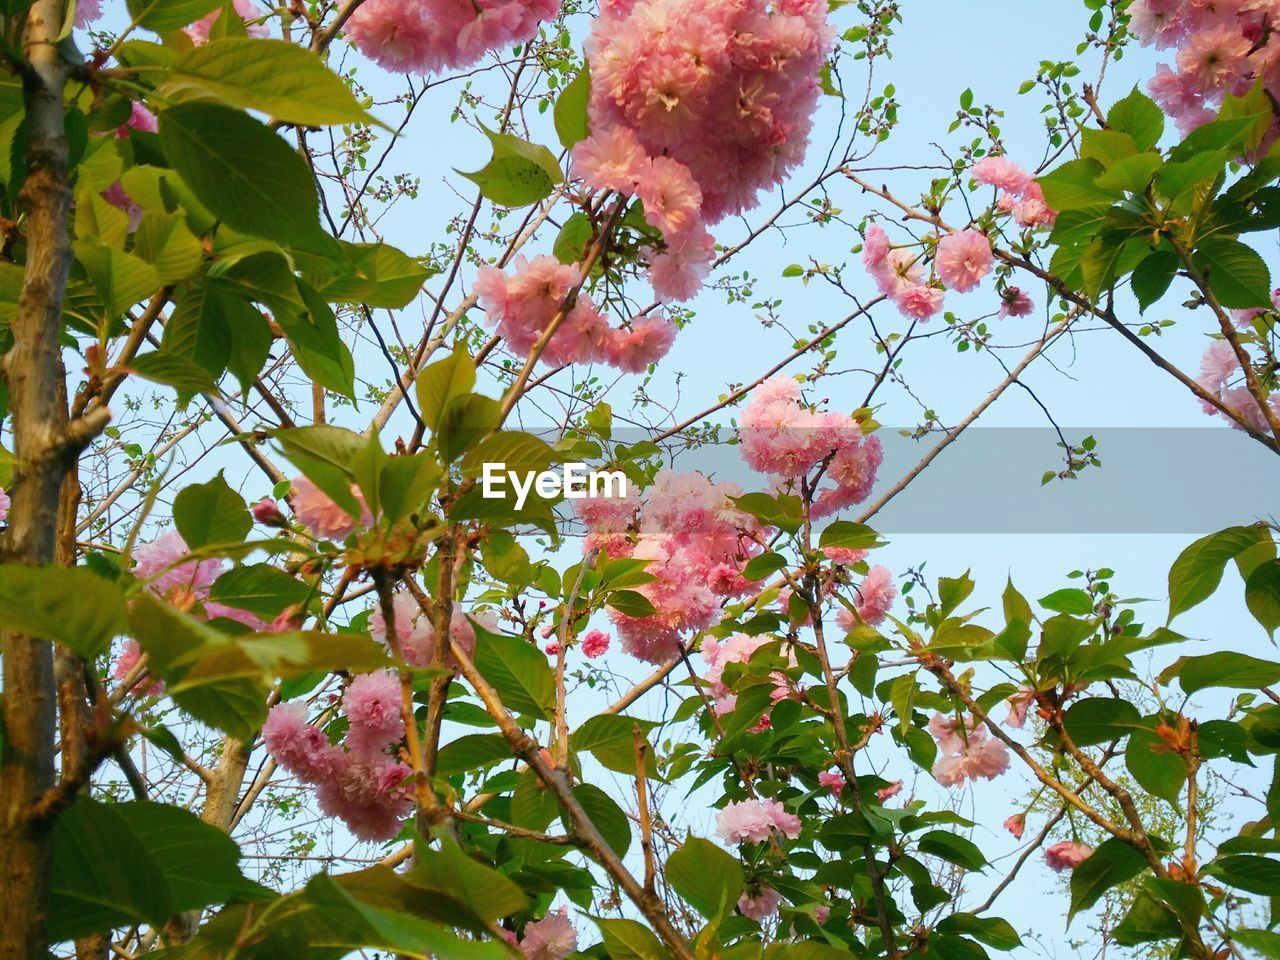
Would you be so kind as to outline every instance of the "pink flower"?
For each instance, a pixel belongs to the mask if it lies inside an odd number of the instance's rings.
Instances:
[[[587,632],[583,638],[581,648],[583,655],[590,659],[596,658],[603,655],[608,651],[611,641],[610,635],[598,629],[592,629]]]
[[[648,263],[648,279],[657,297],[666,302],[681,302],[696,296],[710,272],[715,259],[714,238],[697,222],[677,234],[664,237],[665,248],[652,256]]]
[[[622,126],[608,126],[575,145],[572,152],[574,172],[583,178],[589,186],[597,189],[618,191],[629,195],[633,192],[637,183],[647,175],[649,160],[632,129]]]
[[[1060,873],[1067,869],[1075,869],[1094,852],[1092,847],[1078,843],[1066,841],[1062,841],[1054,844],[1045,850],[1045,860],[1048,866],[1056,872]]]
[[[1190,33],[1186,43],[1176,56],[1179,69],[1201,93],[1230,92],[1237,95],[1247,88],[1252,66],[1247,58],[1252,44],[1235,26],[1223,26]]]
[[[362,512],[359,522],[355,519],[310,480],[304,476],[297,476],[291,482],[292,488],[289,500],[295,516],[305,526],[318,538],[336,541],[344,540],[358,530],[372,525],[373,519],[359,490],[353,485],[351,491]]]
[[[1019,691],[1007,699],[1009,710],[1005,723],[1012,728],[1023,728],[1029,708],[1036,702],[1036,690],[1024,684],[1019,686]]]
[[[1001,293],[1001,303],[998,316],[1003,317],[1020,317],[1028,315],[1034,311],[1034,304],[1028,295],[1016,286],[1009,286]]]
[[[1003,823],[1003,827],[1017,839],[1021,839],[1024,833],[1026,822],[1025,812],[1009,816]]]
[[[577,948],[577,933],[568,917],[568,908],[563,906],[557,911],[548,912],[541,920],[527,924],[524,929],[524,936],[518,944],[520,950],[528,960],[561,960]]]
[[[1228,379],[1240,370],[1240,364],[1232,345],[1225,340],[1215,340],[1208,346],[1201,360],[1201,372],[1198,382],[1209,392],[1218,392]]]
[[[263,743],[273,759],[293,775],[309,783],[316,784],[334,776],[344,764],[342,749],[329,742],[323,730],[307,721],[307,705],[299,701],[277,704],[271,708],[262,729]]]
[[[128,138],[131,130],[135,130],[150,133],[156,133],[158,129],[157,117],[141,103],[136,101],[132,103],[130,117],[116,130],[116,139]]]
[[[763,842],[767,840],[772,829],[776,829],[792,840],[799,836],[801,823],[798,817],[788,813],[779,802],[772,800],[760,801],[753,798],[737,802],[729,802],[717,815],[716,833],[724,842]]]
[[[273,498],[265,497],[253,505],[251,512],[256,522],[272,527],[287,527],[287,521]]]
[[[375,753],[404,737],[405,729],[402,713],[402,694],[399,678],[391,671],[384,670],[357,676],[352,679],[343,696],[342,709],[349,723],[345,744],[352,752]]]
[[[972,228],[956,233],[950,234],[939,240],[935,257],[935,268],[939,276],[948,287],[959,292],[966,292],[974,288],[991,269],[993,260],[990,242],[986,236]]]
[[[859,549],[827,546],[822,548],[823,554],[834,563],[841,565],[851,565],[863,561],[868,556],[868,551],[864,549]]]
[[[830,917],[831,907],[824,903],[817,905],[814,909],[814,919],[820,925],[825,924]]]
[[[630,331],[614,329],[606,345],[605,358],[610,365],[629,373],[640,373],[664,357],[670,349],[678,332],[676,325],[663,317],[649,316],[634,322]]]
[[[900,794],[903,788],[903,780],[896,780],[886,787],[876,791],[876,798],[882,803]]]
[[[929,731],[938,742],[940,756],[933,769],[934,776],[943,786],[952,787],[961,786],[967,780],[994,779],[1008,769],[1010,761],[1006,746],[1002,741],[990,738],[987,728],[972,719],[962,722],[956,718],[936,714],[930,720]]]
[[[317,800],[322,813],[342,820],[356,837],[367,842],[382,842],[392,839],[400,831],[404,818],[413,810],[413,800],[407,782],[412,773],[411,768],[385,754],[368,755],[344,753],[337,773],[317,783]]]
[[[944,291],[938,288],[925,285],[906,286],[896,292],[894,299],[901,313],[909,317],[926,320],[938,313],[943,306]]]
[[[198,561],[184,559],[191,553],[180,533],[170,530],[150,543],[137,548],[134,554],[135,565],[132,572],[138,579],[149,580],[148,589],[159,596],[166,596],[176,589],[202,600],[222,570],[222,561],[216,558]]]
[[[883,622],[897,596],[897,589],[893,582],[892,574],[887,568],[877,565],[870,568],[867,575],[857,589],[854,606],[856,611],[856,616],[843,606],[837,610],[837,625],[846,631],[851,630],[860,622],[872,626],[876,626]]]
[[[76,7],[75,27],[84,28],[90,23],[99,19],[102,14],[99,0],[78,0]]]
[[[882,267],[890,250],[890,242],[884,230],[879,225],[873,225],[868,228],[865,237],[862,253],[862,260],[865,267],[870,271],[877,271]]]
[[[636,195],[643,203],[645,220],[666,236],[674,236],[700,223],[701,192],[687,166],[667,157],[659,156],[651,159],[649,167],[636,187]]]
[[[249,0],[234,0],[234,8],[241,18],[246,21],[246,32],[250,37],[265,38],[269,32],[265,24],[259,22],[264,16],[264,12],[260,10]],[[208,41],[212,29],[222,12],[220,7],[184,29],[194,44],[198,45]]]
[[[544,648],[545,654],[549,657],[558,657],[560,650],[560,645],[558,641],[551,641],[550,643],[546,644]]]
[[[11,505],[11,499],[4,489],[0,487],[0,521],[4,521],[7,517],[9,509]]]
[[[981,183],[996,187],[1019,196],[1027,189],[1031,179],[1029,174],[1018,164],[1003,156],[988,156],[977,162],[971,170],[972,176]]]
[[[120,653],[115,662],[112,672],[113,680],[122,681],[129,676],[138,664],[141,658],[141,651],[137,640],[130,638],[123,641]],[[143,686],[135,685],[131,690],[142,696],[159,696],[165,689],[163,681],[157,680]]]
[[[844,775],[837,771],[823,771],[818,774],[818,780],[820,785],[828,789],[834,795],[839,795],[842,791],[846,783]]]
[[[742,894],[737,903],[739,911],[745,916],[758,922],[762,922],[777,913],[781,902],[781,897],[775,889],[761,886],[754,897],[746,893]]]

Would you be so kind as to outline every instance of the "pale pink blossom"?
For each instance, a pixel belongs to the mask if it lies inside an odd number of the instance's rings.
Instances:
[[[917,319],[926,320],[935,315],[942,309],[944,294],[942,289],[926,285],[907,286],[898,290],[894,297],[894,301],[903,315]]]
[[[1019,691],[1007,699],[1008,708],[1008,714],[1005,721],[1006,725],[1012,728],[1023,728],[1029,709],[1035,702],[1036,692],[1033,688],[1024,684],[1019,687]]]
[[[266,526],[277,527],[287,527],[287,521],[274,498],[265,497],[252,506],[251,513],[256,521]]]
[[[197,599],[205,598],[213,583],[222,572],[223,566],[221,559],[186,560],[190,555],[190,550],[179,532],[171,530],[135,550],[133,574],[139,579],[148,580],[148,589],[160,596],[167,596],[177,589]]]
[[[715,258],[715,241],[698,220],[687,228],[673,235],[664,236],[664,248],[648,258],[648,279],[657,297],[665,302],[681,302],[696,296],[710,272]]]
[[[618,191],[630,195],[637,184],[649,171],[649,159],[632,129],[622,126],[606,126],[575,145],[572,152],[574,173],[583,178],[589,186],[597,189]]]
[[[297,519],[318,538],[336,541],[343,541],[359,529],[367,528],[374,520],[359,490],[352,484],[351,492],[361,510],[360,520],[354,518],[309,479],[304,476],[297,476],[291,482],[290,505]]]
[[[833,562],[840,565],[851,565],[865,560],[868,554],[868,550],[862,549],[828,546],[822,548],[822,553]]]
[[[1025,813],[1020,813],[1009,816],[1003,823],[1003,827],[1017,839],[1021,839],[1024,833],[1026,824],[1026,817]]]
[[[703,195],[687,166],[668,157],[653,157],[636,188],[636,195],[643,203],[645,220],[665,235],[674,236],[699,223]]]
[[[9,509],[11,505],[11,499],[4,489],[0,487],[0,522],[3,522],[7,517]]]
[[[830,917],[831,907],[824,903],[817,905],[814,909],[814,919],[820,925],[825,924]]]
[[[788,838],[795,839],[801,831],[801,822],[799,818],[787,812],[780,802],[773,800],[758,801],[752,797],[743,801],[729,802],[717,815],[716,833],[724,842],[764,842],[769,838],[771,830],[776,829]]]
[[[819,784],[827,789],[834,795],[839,795],[847,783],[843,774],[837,771],[823,771],[818,774]]]
[[[777,914],[782,899],[780,894],[772,888],[763,885],[754,896],[743,892],[737,903],[738,910],[745,916],[758,922],[762,922]]]
[[[1003,156],[988,156],[977,162],[971,170],[972,176],[981,183],[993,186],[1020,196],[1027,188],[1031,181],[1030,174],[1019,165]]]
[[[1069,869],[1073,870],[1091,856],[1094,851],[1092,847],[1087,845],[1068,841],[1062,841],[1052,845],[1046,849],[1044,855],[1046,864],[1057,873]]]
[[[75,27],[84,28],[90,23],[99,19],[102,14],[100,0],[77,0],[76,6]]]
[[[865,267],[870,271],[875,271],[880,269],[884,263],[891,249],[889,240],[884,230],[879,225],[873,225],[868,228],[865,236],[862,253],[862,260]]]
[[[344,764],[342,749],[331,743],[322,729],[308,722],[306,704],[299,701],[275,704],[269,711],[262,728],[263,743],[272,758],[286,770],[303,781],[314,784],[334,776]]]
[[[1017,286],[1009,286],[1001,293],[1001,303],[998,314],[1001,318],[1010,317],[1020,317],[1030,315],[1034,310],[1034,304],[1030,297]]]
[[[129,638],[122,643],[120,652],[116,659],[112,669],[112,678],[118,681],[123,681],[130,675],[137,666],[142,655],[139,643],[135,639]],[[165,689],[163,681],[156,680],[148,684],[132,687],[133,691],[143,696],[159,696]]]
[[[557,910],[549,912],[540,920],[527,924],[524,929],[524,935],[517,946],[528,960],[561,960],[569,954],[577,949],[577,934],[568,916],[568,908],[563,906]]]
[[[990,242],[984,234],[972,229],[946,235],[939,240],[935,257],[935,268],[939,276],[948,287],[958,292],[965,292],[974,288],[991,270],[993,258]]]
[[[903,788],[903,780],[895,780],[887,786],[876,791],[876,796],[877,800],[883,803],[887,800],[899,795]]]

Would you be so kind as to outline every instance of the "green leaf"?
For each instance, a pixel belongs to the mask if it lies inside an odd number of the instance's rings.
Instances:
[[[189,397],[196,394],[215,393],[218,387],[207,369],[192,360],[179,355],[160,350],[138,355],[130,364],[131,371],[144,379],[170,387],[176,390],[181,397]]]
[[[1160,674],[1161,683],[1167,683],[1176,675],[1184,692],[1191,694],[1207,688],[1220,687],[1239,689],[1257,689],[1280,682],[1280,663],[1256,658],[1232,651],[1223,651],[1212,654],[1181,658]]]
[[[554,155],[545,147],[531,143],[509,134],[494,132],[481,125],[494,151],[489,162],[478,172],[461,174],[476,183],[484,197],[501,206],[518,207],[537,202],[551,195],[556,185],[563,179],[559,164]]]
[[[1103,166],[1093,159],[1080,159],[1067,162],[1038,180],[1049,206],[1056,210],[1066,211],[1111,204],[1122,196],[1122,192],[1116,189],[1104,189],[1095,185],[1095,181],[1103,172]]]
[[[140,18],[140,25],[156,33],[166,33],[177,30],[194,22],[221,6],[224,0],[164,0],[160,3],[155,0],[128,0],[127,6],[131,17]]]
[[[1142,194],[1146,189],[1162,166],[1162,160],[1157,153],[1139,153],[1117,161],[1095,182],[1098,187],[1105,190],[1119,190],[1135,194]]]
[[[383,243],[344,244],[340,244],[346,257],[342,273],[334,278],[311,277],[317,290],[327,301],[337,303],[359,303],[372,308],[403,309],[418,296],[425,281],[432,275],[433,271],[394,246]]]
[[[753,582],[763,580],[779,570],[785,569],[788,565],[787,559],[779,553],[767,552],[751,558],[743,568],[742,575],[746,580]]]
[[[1081,616],[1090,616],[1093,612],[1093,601],[1089,594],[1083,590],[1070,588],[1064,588],[1043,597],[1037,602],[1046,609],[1056,612]]]
[[[1134,270],[1131,276],[1131,288],[1138,301],[1141,313],[1161,298],[1169,288],[1181,262],[1175,252],[1164,250],[1159,250],[1148,255]]]
[[[290,607],[305,603],[312,593],[310,586],[270,564],[261,563],[234,568],[221,575],[214,583],[210,591],[210,601],[248,611],[268,622]]]
[[[440,747],[437,759],[437,775],[442,776],[450,776],[511,759],[512,755],[511,746],[501,734],[467,734]]]
[[[1091,746],[1122,738],[1138,730],[1144,730],[1140,712],[1129,701],[1116,698],[1097,697],[1080,700],[1069,708],[1064,717],[1064,726],[1073,743],[1079,747]]]
[[[107,648],[112,638],[123,632],[126,624],[126,606],[123,592],[115,583],[93,573],[86,568],[34,567],[15,565],[0,565],[0,625],[36,638],[62,643],[86,660],[91,660]]]
[[[360,105],[345,82],[326,67],[318,55],[305,46],[269,38],[229,37],[194,46],[160,72],[159,96],[178,102],[215,98],[235,107],[259,111],[288,123],[309,126],[368,122],[372,119]]]
[[[1125,752],[1126,767],[1137,782],[1150,793],[1176,806],[1183,787],[1186,782],[1186,768],[1182,759],[1176,754],[1169,752],[1161,739],[1153,733],[1135,732],[1131,736]]]
[[[1192,255],[1192,260],[1205,277],[1211,291],[1223,307],[1235,309],[1265,306],[1270,306],[1270,276],[1267,266],[1256,251],[1237,240],[1214,237],[1202,241]]]
[[[996,949],[1006,951],[1015,949],[1023,943],[1009,921],[996,917],[981,917],[971,913],[959,912],[944,917],[935,928],[938,932],[945,934],[963,934],[971,936]]]
[[[968,870],[982,870],[987,864],[987,860],[978,847],[967,839],[949,831],[935,830],[920,836],[917,846],[920,853],[935,856],[960,866]]]
[[[160,113],[159,136],[167,158],[198,199],[215,215],[236,230],[289,245],[321,249],[335,246],[334,241],[321,231],[318,220],[319,204],[315,181],[304,159],[266,126],[241,111],[210,102],[197,101],[172,106]]]
[[[1082,131],[1080,157],[1097,160],[1105,168],[1110,168],[1114,164],[1134,156],[1137,152],[1135,141],[1126,133],[1120,131],[1086,128]]]
[[[1232,934],[1235,941],[1249,949],[1255,951],[1260,955],[1275,960],[1280,960],[1280,934],[1260,929],[1235,929]]]
[[[588,136],[589,132],[587,105],[590,97],[590,76],[588,67],[585,63],[573,80],[563,87],[554,107],[554,124],[561,144],[566,148],[570,148]]]
[[[366,442],[356,433],[330,425],[320,424],[310,426],[277,430],[272,435],[279,443],[286,457],[323,492],[354,518],[361,518],[362,511],[351,490],[353,464]]]
[[[1247,577],[1245,595],[1246,605],[1253,616],[1267,631],[1272,638],[1280,624],[1280,562],[1274,559],[1259,564]]]
[[[1120,925],[1114,929],[1114,936],[1117,943],[1123,945],[1133,945],[1177,937],[1181,934],[1181,926],[1175,913],[1152,897],[1149,893],[1144,891],[1139,893],[1130,910]]]
[[[1169,595],[1169,621],[1207,599],[1217,588],[1227,562],[1267,538],[1265,528],[1256,526],[1228,528],[1195,541],[1180,554],[1170,569],[1168,577]]]
[[[60,814],[54,827],[47,935],[53,940],[66,940],[136,922],[161,927],[174,909],[168,884],[156,859],[143,845],[118,807],[80,796],[72,806]]]
[[[195,549],[213,544],[242,543],[254,525],[243,498],[228,486],[221,472],[214,478],[203,484],[192,485],[181,490],[175,498],[172,509],[175,524],[188,548]]]
[[[469,394],[476,384],[475,363],[460,343],[447,358],[434,362],[422,370],[415,381],[415,392],[419,407],[418,411],[424,423],[433,433],[438,430],[445,410],[453,400]]]
[[[725,916],[734,908],[745,887],[745,873],[737,859],[707,840],[691,836],[668,857],[664,873],[667,880],[679,895],[708,920],[715,921]]]
[[[467,855],[452,838],[445,838],[438,852],[425,847],[419,852],[416,864],[405,877],[411,883],[437,889],[462,902],[479,918],[490,922],[528,909],[529,900],[510,879]]]
[[[1146,859],[1135,847],[1117,838],[1110,838],[1104,842],[1072,872],[1070,881],[1071,895],[1071,906],[1068,920],[1080,911],[1092,906],[1111,888],[1135,878],[1147,868]]]
[[[884,545],[884,541],[877,532],[862,524],[846,521],[834,521],[824,528],[819,539],[819,547],[833,547],[849,549],[871,549]]]
[[[1219,858],[1204,868],[1204,872],[1220,878],[1229,885],[1248,892],[1264,896],[1280,896],[1280,862],[1263,856],[1247,855],[1232,855]]]
[[[668,960],[669,955],[657,938],[648,928],[635,921],[627,919],[607,919],[592,917],[601,933],[606,951],[610,960]]]
[[[594,228],[589,218],[578,212],[573,214],[564,222],[553,244],[553,253],[561,263],[573,264],[582,260],[594,234]]]
[[[635,746],[635,727],[639,726],[642,739],[646,730],[652,727],[651,723],[615,714],[601,714],[588,719],[575,730],[570,739],[570,744],[574,752],[590,752],[601,765],[610,770],[634,777],[637,769]],[[650,777],[657,777],[657,769],[651,748],[646,754],[646,774]]]
[[[73,245],[76,258],[84,267],[102,302],[103,315],[109,319],[114,319],[131,307],[153,294],[161,285],[159,274],[153,266],[139,256],[109,247],[95,240],[78,240]]]
[[[383,468],[380,479],[380,492],[383,515],[393,523],[411,514],[422,510],[443,476],[442,469],[431,452],[426,451],[415,454],[391,457]]]
[[[1140,92],[1136,86],[1130,94],[1113,105],[1107,115],[1108,125],[1111,129],[1129,134],[1132,138],[1138,150],[1145,151],[1157,145],[1164,131],[1165,120],[1163,112],[1154,101]]]
[[[555,695],[555,676],[547,662],[547,658],[536,646],[522,638],[501,634],[492,634],[477,627],[478,636],[474,657],[475,666],[485,678],[498,692],[506,705],[517,713],[530,715],[545,719],[549,718]]]
[[[578,784],[573,789],[574,795],[613,852],[620,858],[625,857],[629,849],[631,841],[631,824],[627,816],[614,800],[598,787],[590,784]]]
[[[649,599],[642,594],[632,590],[618,590],[611,593],[606,600],[607,605],[629,617],[642,618],[653,616],[656,611]]]

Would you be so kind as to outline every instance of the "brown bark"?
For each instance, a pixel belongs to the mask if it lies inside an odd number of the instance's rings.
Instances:
[[[54,561],[63,474],[78,445],[68,430],[58,346],[63,294],[72,256],[67,228],[70,203],[62,98],[69,66],[61,58],[56,43],[65,16],[64,0],[37,0],[28,12],[24,30],[22,72],[27,138],[25,157],[28,173],[16,200],[27,242],[27,262],[16,316],[12,322],[13,346],[3,361],[11,399],[16,463],[7,537],[0,547],[0,558],[13,564],[40,565]],[[53,784],[56,717],[53,648],[48,642],[7,631],[0,635],[3,666],[5,753],[0,765],[0,957],[4,960],[41,960],[48,954],[44,936],[49,876],[51,825],[31,815],[39,800]]]

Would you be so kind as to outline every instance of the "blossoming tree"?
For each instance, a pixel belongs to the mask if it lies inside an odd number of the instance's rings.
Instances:
[[[1069,875],[1064,915],[1105,913],[1100,942],[1194,959],[1280,955],[1270,907],[1280,892],[1280,788],[1268,776],[1251,821],[1207,824],[1210,788],[1251,768],[1280,771],[1280,663],[1244,654],[1228,637],[1186,656],[1171,622],[1210,598],[1233,563],[1248,613],[1272,636],[1280,623],[1276,527],[1245,522],[1191,543],[1169,571],[1167,622],[1146,626],[1099,569],[1031,604],[1009,580],[999,610],[974,609],[975,581],[887,569],[873,518],[1054,346],[1100,322],[1110,346],[1173,377],[1206,411],[1280,454],[1277,311],[1265,258],[1242,237],[1277,228],[1280,5],[1272,0],[1086,0],[1080,61],[1046,61],[1022,91],[1045,96],[1045,150],[1039,162],[1006,154],[996,109],[959,95],[964,144],[923,183],[904,167],[887,186],[873,156],[898,125],[898,101],[877,79],[910,12],[891,0],[534,0],[233,0],[4,0],[0,278],[1,440],[0,957],[336,957],[367,950],[418,958],[971,958],[1020,949],[1027,922],[1001,894],[1035,868]],[[806,253],[781,279],[828,287],[849,310],[747,368],[707,410],[664,409],[646,390],[664,360],[711,290],[742,315],[781,325],[808,301],[761,300],[734,258],[783,228]],[[940,334],[961,354],[1022,352],[952,428],[925,413],[926,453],[900,476],[886,472],[877,408],[914,346]],[[531,475],[573,461],[626,475],[628,492],[603,498],[485,496],[485,464]],[[1002,858],[951,799],[981,781],[1021,778],[1001,813],[1019,854]],[[416,130],[488,161],[429,188],[394,164]],[[1197,376],[1162,353],[1164,325],[1140,319],[1173,290],[1209,342]],[[1170,51],[1145,92],[1104,88],[1107,68],[1140,43]],[[440,232],[407,251],[387,241],[383,217],[451,205]],[[680,452],[722,444],[748,481],[676,467]],[[1064,478],[1098,461],[1091,444],[1064,441]],[[832,369],[839,341],[860,359],[856,391]],[[706,822],[682,814],[686,796],[714,810]],[[1030,336],[996,327],[1040,312]]]

